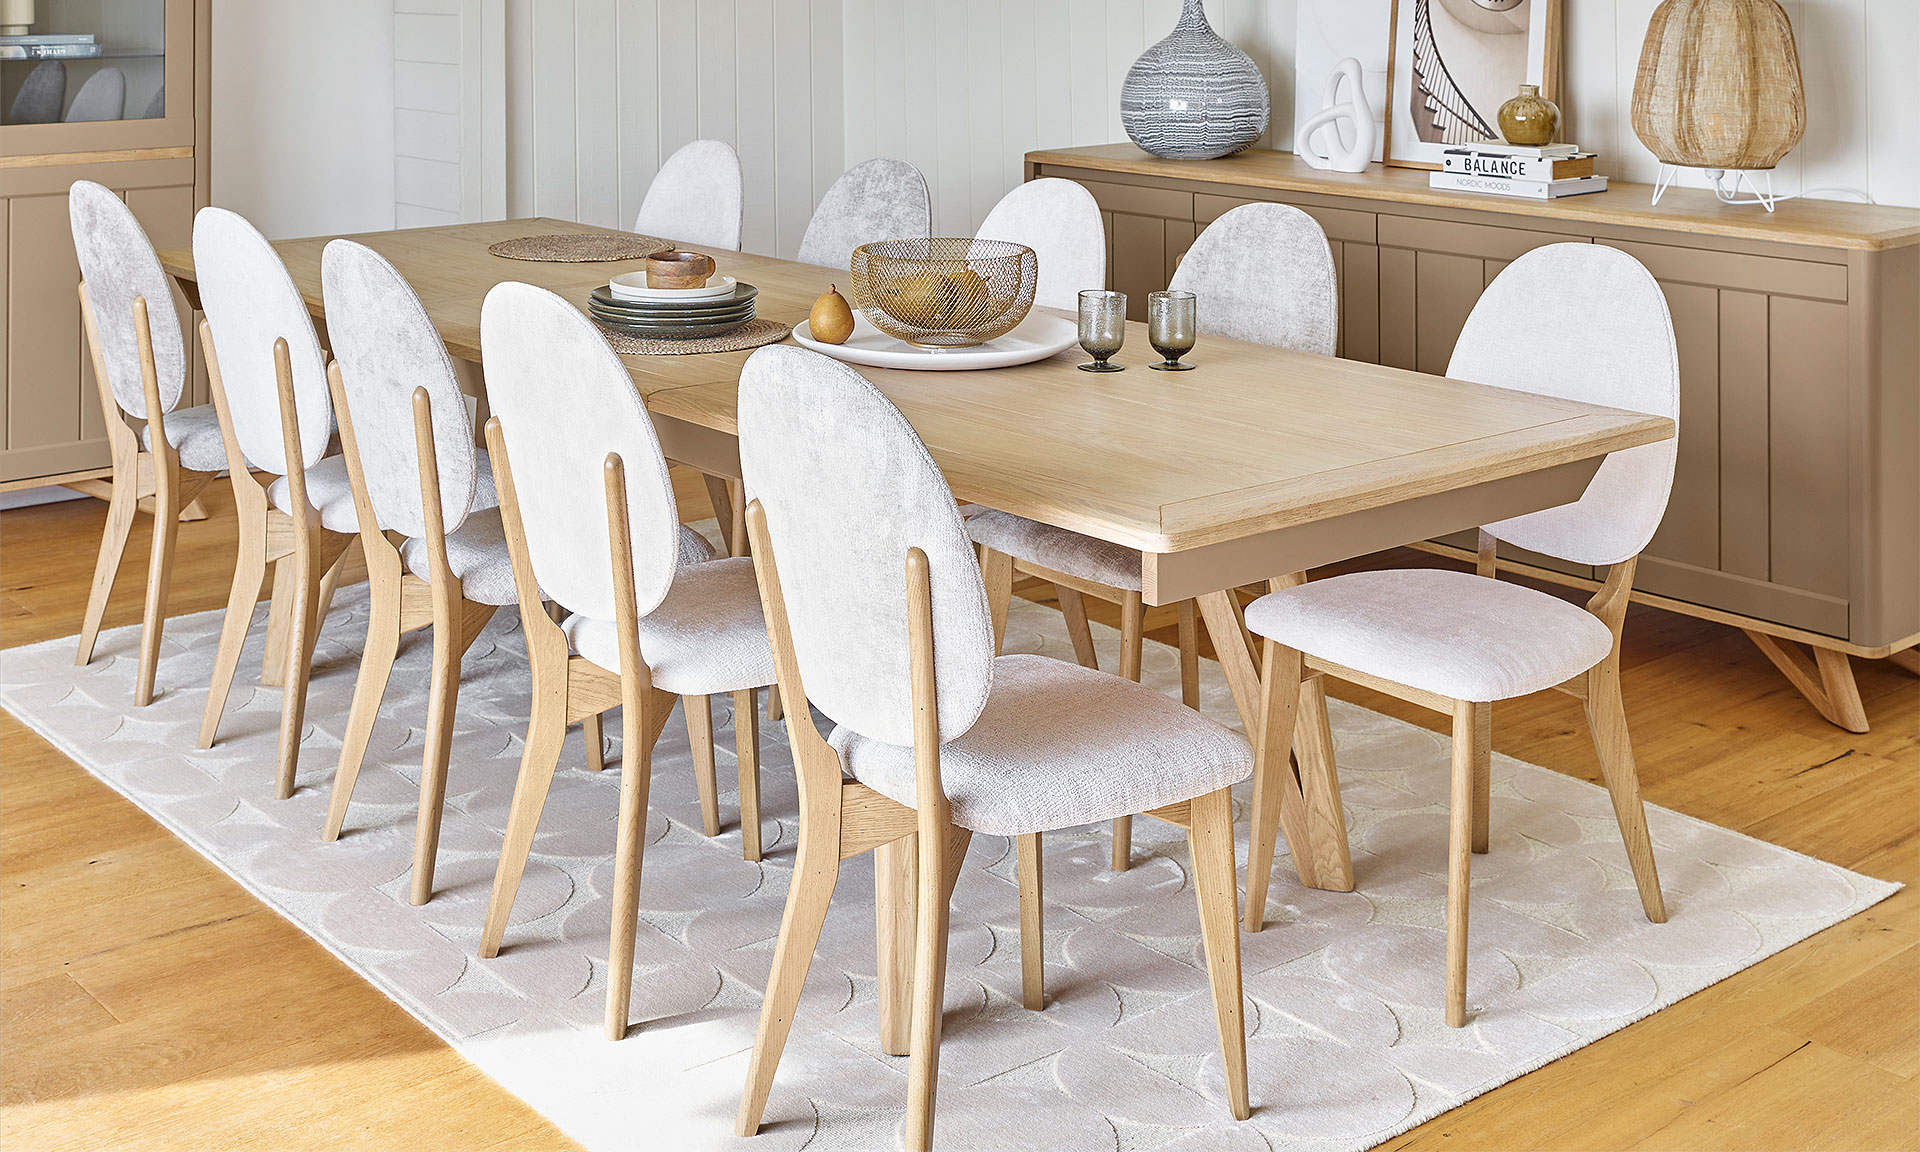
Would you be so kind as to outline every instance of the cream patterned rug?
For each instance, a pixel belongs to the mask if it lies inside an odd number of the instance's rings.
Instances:
[[[1010,841],[976,837],[955,897],[937,1131],[941,1147],[1149,1151],[1361,1150],[1687,996],[1881,900],[1897,887],[1656,807],[1647,811],[1672,920],[1656,927],[1643,918],[1603,790],[1496,754],[1492,853],[1474,859],[1469,1028],[1442,1023],[1447,751],[1444,737],[1336,700],[1333,715],[1359,891],[1342,895],[1300,888],[1284,859],[1275,873],[1266,932],[1242,937],[1254,1117],[1235,1125],[1222,1104],[1219,1061],[1181,832],[1151,819],[1135,822],[1135,867],[1111,874],[1104,828],[1066,830],[1046,837],[1048,1008],[1031,1014],[1019,1006],[1018,920]],[[104,633],[93,665],[75,669],[70,639],[0,652],[0,703],[215,862],[578,1141],[597,1149],[871,1149],[895,1146],[906,1093],[905,1060],[877,1052],[871,866],[855,859],[845,869],[759,1138],[737,1142],[731,1128],[793,857],[795,797],[782,725],[763,725],[767,860],[741,860],[729,732],[718,734],[724,834],[702,836],[684,726],[676,713],[655,756],[630,1037],[612,1044],[600,1036],[618,769],[587,773],[577,732],[568,742],[501,956],[481,961],[474,954],[517,766],[529,690],[516,614],[503,611],[466,657],[434,900],[418,909],[406,902],[430,642],[406,642],[340,842],[318,839],[366,623],[364,585],[343,589],[319,642],[296,796],[271,799],[280,691],[253,687],[264,631],[262,605],[216,747],[192,748],[220,622],[217,612],[170,620],[154,704],[131,707],[137,628]],[[1007,649],[1071,655],[1058,613],[1016,600]],[[1178,693],[1174,652],[1149,642],[1147,680]],[[1210,664],[1206,711],[1234,724],[1232,704]],[[1105,667],[1115,666],[1116,634],[1099,628]]]

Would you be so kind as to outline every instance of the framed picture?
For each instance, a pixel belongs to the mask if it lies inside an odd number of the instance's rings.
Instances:
[[[1394,0],[1297,0],[1295,42],[1294,149],[1297,155],[1303,143],[1298,127],[1321,110],[1326,83],[1337,65],[1346,58],[1358,59],[1363,72],[1363,95],[1375,112],[1376,128],[1374,162],[1382,161],[1389,53]]]
[[[1560,0],[1395,0],[1388,72],[1386,164],[1435,170],[1446,148],[1501,140],[1496,112],[1525,83],[1538,84],[1544,97],[1559,103]]]

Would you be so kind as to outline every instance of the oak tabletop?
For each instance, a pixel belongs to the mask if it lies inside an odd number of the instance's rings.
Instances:
[[[1118,361],[1130,370],[1103,376],[1078,372],[1078,348],[1037,364],[976,373],[861,369],[903,412],[927,444],[958,497],[1159,554],[1180,552],[1548,470],[1674,435],[1672,420],[1378,366],[1204,336],[1188,359],[1197,370],[1177,375],[1153,372],[1143,325],[1133,323]],[[593,230],[571,222],[537,219],[455,225],[352,236],[386,256],[410,280],[454,356],[478,361],[480,303],[495,282],[521,280],[547,287],[584,307],[589,290],[639,262],[568,264],[515,261],[488,255],[488,244],[523,235]],[[622,357],[657,419],[731,437],[742,352],[687,356]],[[845,273],[762,256],[714,252],[721,271],[759,286],[758,314],[789,323],[804,319],[816,296]],[[324,318],[318,269],[324,237],[275,244],[314,315]],[[190,251],[162,252],[162,265],[184,282],[194,278]]]

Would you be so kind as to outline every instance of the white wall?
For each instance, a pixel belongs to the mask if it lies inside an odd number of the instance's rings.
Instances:
[[[470,110],[460,117],[466,152],[498,137],[482,161],[470,161],[450,145],[452,125],[401,113],[401,220],[539,214],[628,226],[660,160],[681,143],[705,135],[730,141],[740,150],[748,184],[745,247],[791,255],[818,196],[845,167],[874,156],[897,156],[919,165],[933,189],[937,232],[970,233],[996,199],[1020,179],[1026,150],[1122,141],[1118,92],[1131,61],[1174,26],[1180,0],[395,0],[398,12],[431,11],[438,41],[412,36],[396,15],[397,73],[414,58],[435,61],[447,93],[457,72]],[[1867,191],[1879,202],[1920,206],[1920,96],[1912,73],[1920,56],[1920,0],[1782,0],[1796,29],[1810,109],[1807,136],[1774,174],[1776,191],[1836,186]],[[1655,0],[1565,0],[1565,107],[1569,137],[1601,153],[1600,170],[1623,180],[1651,181],[1656,163],[1630,131],[1628,108],[1639,50]],[[1294,0],[1206,0],[1210,21],[1264,70],[1275,102],[1267,146],[1291,147]],[[492,103],[474,84],[495,70],[504,75],[504,93]],[[498,67],[476,64],[489,34],[503,40]],[[478,206],[487,180],[503,186],[494,210]],[[458,166],[459,182],[441,169],[415,168],[409,157]],[[409,140],[440,140],[430,156]]]
[[[387,229],[395,222],[394,14],[390,0],[245,0],[213,4],[212,147],[212,202],[244,214],[272,238]]]

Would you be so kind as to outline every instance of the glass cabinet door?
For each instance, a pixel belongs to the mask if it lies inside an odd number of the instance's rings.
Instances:
[[[0,0],[0,125],[76,125],[168,119],[169,0]],[[180,113],[191,105],[191,92],[182,92]],[[172,0],[185,7],[190,0]]]

